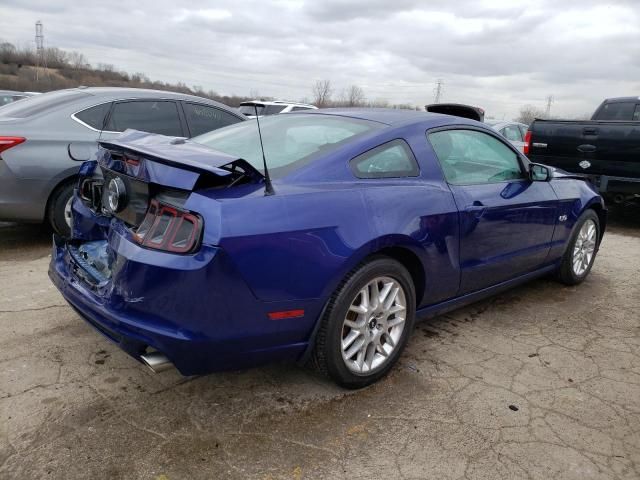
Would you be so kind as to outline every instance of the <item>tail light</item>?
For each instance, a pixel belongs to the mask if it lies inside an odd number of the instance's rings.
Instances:
[[[525,155],[529,155],[531,148],[531,140],[532,134],[531,130],[528,130],[525,135],[525,144],[523,148],[523,152]]]
[[[26,141],[26,139],[22,137],[4,136],[0,136],[0,153],[1,153],[13,147]]]
[[[199,216],[156,201],[152,200],[144,220],[136,230],[134,234],[135,240],[143,246],[154,249],[177,253],[189,253],[195,250],[199,246],[203,222]]]

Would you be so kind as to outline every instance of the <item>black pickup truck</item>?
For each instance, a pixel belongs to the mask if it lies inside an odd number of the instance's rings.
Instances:
[[[536,120],[530,126],[525,139],[525,153],[533,162],[546,164],[588,177],[608,200],[617,203],[640,202],[640,97],[624,97],[605,100],[596,110],[590,121]]]

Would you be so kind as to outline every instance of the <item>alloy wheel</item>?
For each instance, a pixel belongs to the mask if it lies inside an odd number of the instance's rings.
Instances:
[[[357,375],[367,375],[385,365],[400,342],[405,325],[406,313],[406,294],[400,283],[394,279],[386,276],[373,279],[363,287],[352,301],[343,323],[341,341],[341,347],[342,357],[349,371]]]
[[[593,258],[596,246],[597,238],[597,228],[595,222],[589,218],[581,227],[576,240],[573,251],[572,266],[574,274],[579,277],[585,274]]]

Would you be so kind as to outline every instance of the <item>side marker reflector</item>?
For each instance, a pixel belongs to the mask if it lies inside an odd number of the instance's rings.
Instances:
[[[304,309],[298,309],[295,310],[271,312],[267,313],[270,320],[281,320],[286,319],[304,317]]]

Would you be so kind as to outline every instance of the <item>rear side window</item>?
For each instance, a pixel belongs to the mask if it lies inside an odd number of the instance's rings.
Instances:
[[[636,106],[634,102],[619,102],[615,103],[609,103],[604,105],[598,113],[597,120],[607,120],[628,121],[632,120]]]
[[[428,134],[428,138],[442,167],[447,182],[455,185],[493,183],[524,178],[518,156],[512,149],[496,138],[488,134],[473,130],[458,130],[454,129],[435,132]]]
[[[295,111],[300,111],[311,110],[311,108],[307,107],[294,106],[291,110],[292,112]]]
[[[500,133],[501,133],[510,141],[514,141],[519,142],[523,141],[522,134],[518,126],[514,125],[509,125],[502,129]]]
[[[406,142],[402,140],[394,140],[379,146],[352,159],[350,163],[351,168],[356,177],[368,179],[377,178],[387,178],[410,177],[419,175],[419,169],[415,158],[410,148]]]
[[[185,102],[183,105],[190,131],[192,136],[197,136],[207,132],[233,124],[241,121],[238,117],[215,107],[199,104]]]
[[[117,132],[121,132],[129,128],[147,132],[173,136],[182,136],[184,135],[181,125],[176,103],[172,101],[133,101],[116,103],[113,108],[106,130]]]
[[[0,114],[1,117],[21,118],[25,118],[48,112],[72,103],[81,98],[89,96],[82,91],[72,90],[61,90],[57,91],[33,96],[11,104],[4,106]]]
[[[637,104],[634,111],[633,117],[633,121],[640,121],[640,104]]]
[[[84,123],[97,130],[102,130],[104,125],[105,119],[111,107],[111,102],[91,107],[84,110],[75,114],[76,118]]]

